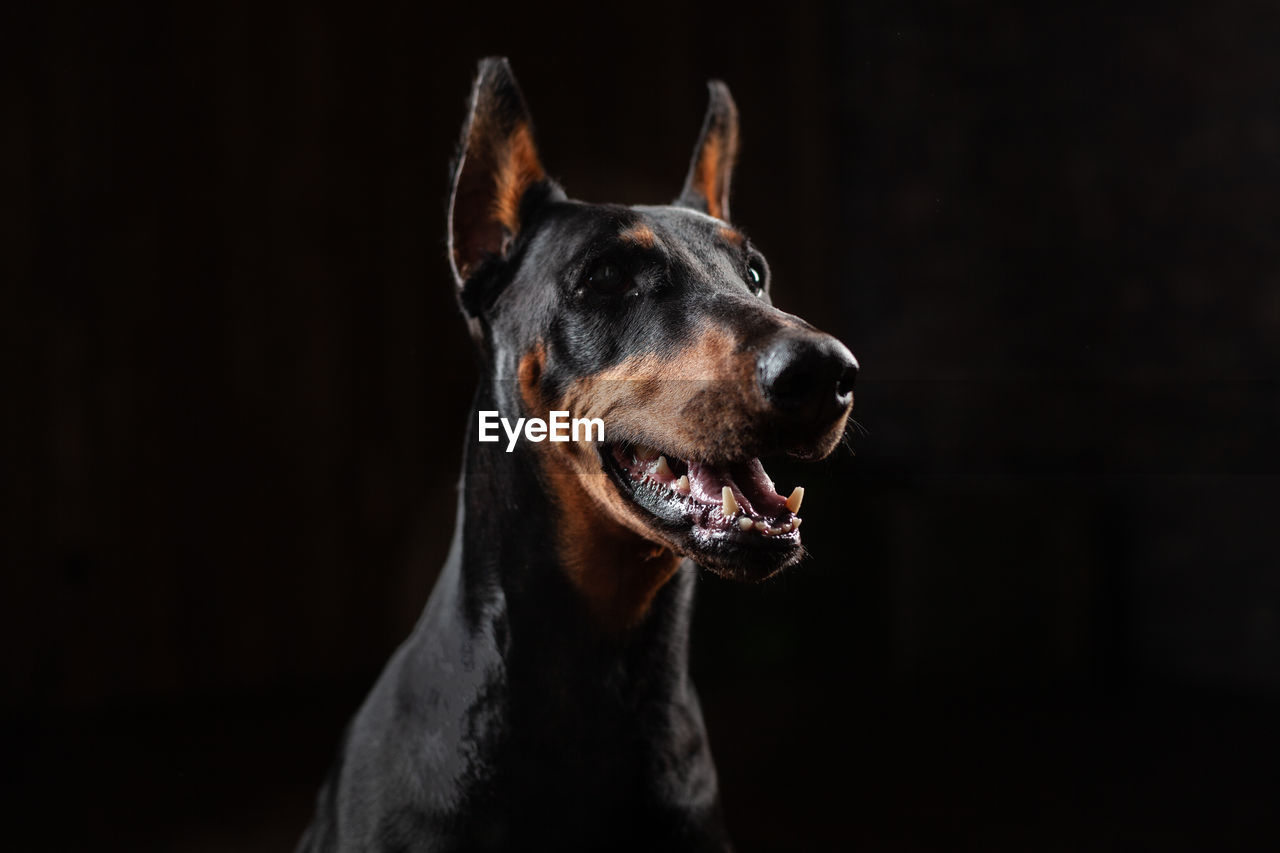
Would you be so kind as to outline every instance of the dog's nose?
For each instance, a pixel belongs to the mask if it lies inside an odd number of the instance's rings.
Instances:
[[[781,337],[763,350],[757,358],[757,375],[763,395],[779,413],[799,424],[822,426],[840,415],[849,407],[858,366],[856,358],[841,342],[827,335]]]

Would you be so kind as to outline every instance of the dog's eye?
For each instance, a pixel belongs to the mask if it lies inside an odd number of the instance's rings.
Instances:
[[[760,295],[764,289],[767,273],[762,259],[756,256],[749,259],[747,269],[747,280],[749,285],[756,295]]]
[[[597,293],[606,294],[620,294],[631,287],[631,276],[621,267],[617,263],[610,261],[600,261],[591,267],[585,277],[586,286]]]

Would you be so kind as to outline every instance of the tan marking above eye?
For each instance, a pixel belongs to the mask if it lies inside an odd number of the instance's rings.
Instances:
[[[734,229],[727,227],[720,227],[718,231],[720,238],[736,246],[741,247],[745,240],[744,236],[739,232]]]
[[[637,224],[621,232],[618,236],[624,242],[630,243],[645,249],[652,249],[656,244],[656,236],[652,229],[648,226],[643,224]]]

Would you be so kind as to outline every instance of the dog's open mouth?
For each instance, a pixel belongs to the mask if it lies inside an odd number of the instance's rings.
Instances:
[[[798,559],[801,552],[799,528],[802,520],[798,515],[805,489],[797,487],[787,496],[780,495],[757,457],[721,466],[681,459],[644,445],[617,444],[600,447],[604,463],[625,496],[650,515],[665,532],[675,535],[689,555],[720,569],[727,560],[734,575],[740,567],[752,574],[767,574]],[[738,566],[744,554],[754,554],[768,566]]]

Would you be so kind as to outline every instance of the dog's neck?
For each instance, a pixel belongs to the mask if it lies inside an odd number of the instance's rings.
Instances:
[[[535,455],[518,446],[508,454],[504,443],[479,443],[474,410],[466,447],[457,524],[451,551],[416,630],[400,656],[396,703],[414,710],[413,720],[431,719],[428,736],[454,745],[442,755],[467,755],[465,766],[448,759],[429,765],[434,783],[454,796],[469,796],[477,779],[494,811],[477,810],[477,826],[458,824],[462,838],[497,821],[517,837],[550,820],[578,827],[586,835],[614,830],[610,822],[624,815],[641,816],[626,830],[640,837],[672,831],[667,822],[719,827],[716,778],[699,703],[688,674],[688,639],[695,575],[688,563],[655,592],[643,618],[622,633],[603,629],[589,602],[565,572],[555,540],[555,509],[542,491]],[[581,814],[573,804],[591,804]]]
[[[479,443],[476,410],[504,410],[491,391],[481,390],[469,424],[457,526],[450,560],[458,563],[459,603],[474,633],[482,621],[502,640],[512,658],[507,665],[548,666],[585,686],[604,675],[674,692],[687,691],[687,648],[696,568],[667,552],[656,555],[653,545],[615,527],[586,525],[577,534],[598,539],[577,541],[579,563],[571,569],[567,563],[558,508],[538,467],[540,459],[527,442],[518,442],[510,453],[505,441]],[[615,583],[594,585],[608,590],[601,601],[574,579],[574,572],[590,571],[603,578],[623,578]],[[583,554],[598,563],[584,567],[580,561]]]

